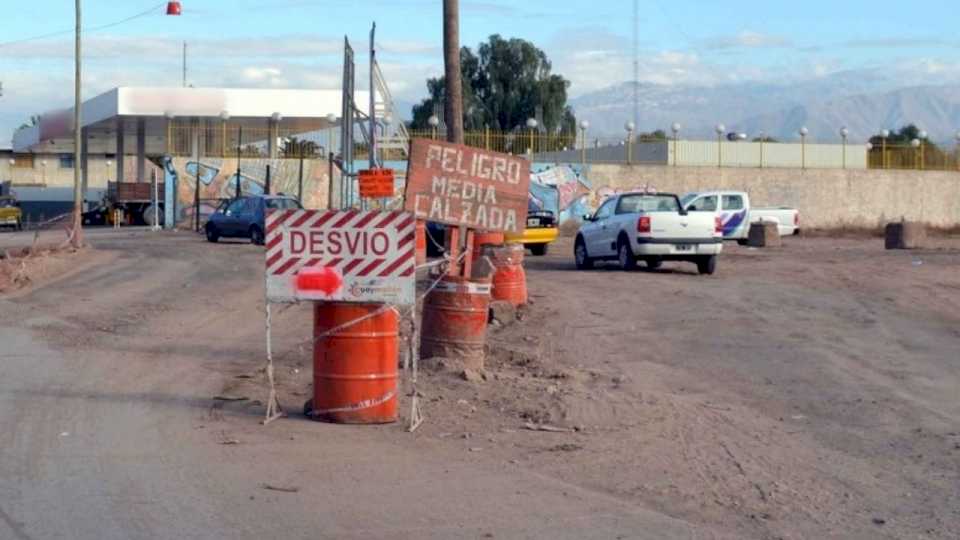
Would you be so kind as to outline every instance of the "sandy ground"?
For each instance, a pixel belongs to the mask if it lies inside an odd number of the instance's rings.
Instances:
[[[191,234],[138,233],[98,238],[82,263],[58,277],[48,276],[0,300],[0,538],[553,538],[957,538],[960,526],[960,239],[940,239],[934,250],[886,253],[879,239],[787,239],[784,248],[760,251],[728,245],[716,276],[697,276],[692,265],[668,262],[660,272],[574,271],[568,239],[560,241],[546,258],[527,258],[528,281],[534,302],[518,322],[491,330],[486,381],[465,382],[455,364],[424,370],[419,383],[426,423],[411,435],[404,426],[346,427],[309,422],[298,413],[310,393],[310,306],[295,306],[276,316],[276,352],[282,404],[292,415],[263,428],[262,251],[241,242],[210,246]],[[545,424],[559,432],[531,431],[529,426]]]

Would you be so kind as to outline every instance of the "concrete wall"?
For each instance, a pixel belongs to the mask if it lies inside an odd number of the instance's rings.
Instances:
[[[706,167],[682,167],[603,165],[590,165],[585,174],[592,188],[585,205],[593,207],[611,193],[649,186],[660,191],[682,194],[687,192],[711,189],[730,189],[747,191],[756,206],[790,206],[800,209],[802,228],[875,227],[902,217],[944,227],[960,225],[960,172],[815,169],[745,169]]]

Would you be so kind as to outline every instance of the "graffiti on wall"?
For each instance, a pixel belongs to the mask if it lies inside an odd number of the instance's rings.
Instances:
[[[271,193],[297,197],[300,191],[301,165],[302,169],[302,203],[305,208],[315,209],[326,208],[328,200],[329,178],[329,168],[327,160],[247,159],[240,160],[238,172],[238,159],[202,158],[199,163],[189,158],[175,158],[167,162],[165,181],[172,182],[176,189],[175,220],[179,223],[192,221],[195,213],[195,199],[199,182],[200,215],[203,220],[217,210],[222,201],[236,197],[238,175],[241,196],[265,194],[269,166]]]

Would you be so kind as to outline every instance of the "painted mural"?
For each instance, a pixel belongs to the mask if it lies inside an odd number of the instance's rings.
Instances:
[[[188,223],[193,220],[195,209],[195,190],[199,179],[200,214],[202,220],[214,213],[223,200],[235,198],[238,174],[238,160],[234,158],[201,158],[200,162],[187,158],[174,158],[166,161],[165,180],[176,187],[176,202],[175,219],[177,223]],[[239,162],[240,191],[242,195],[259,195],[265,192],[268,165],[271,184],[271,192],[275,194],[283,193],[294,197],[298,197],[301,161],[284,159],[245,159]],[[327,160],[303,160],[303,185],[302,204],[307,208],[327,208],[329,183],[329,169]]]

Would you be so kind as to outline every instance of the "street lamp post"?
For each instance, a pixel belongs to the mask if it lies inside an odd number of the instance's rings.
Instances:
[[[47,161],[45,160],[41,160],[42,176],[42,183],[43,187],[46,187],[46,173]],[[74,163],[75,170],[78,166],[78,164]]]
[[[537,119],[530,118],[526,121],[526,125],[529,130],[530,136],[530,145],[529,149],[531,157],[531,161],[535,150],[535,131],[538,125]]]
[[[428,123],[431,128],[431,138],[435,140],[437,137],[437,129],[439,125],[439,118],[435,115],[431,115],[428,119]]]
[[[920,159],[921,148],[922,144],[920,140],[915,138],[911,141],[911,145],[915,151],[915,168],[919,169],[922,168],[919,157]]]
[[[885,169],[888,168],[887,151],[887,140],[890,135],[890,131],[886,129],[882,129],[880,134],[882,142],[881,143],[881,168]]]
[[[627,132],[627,139],[626,143],[627,147],[627,164],[632,164],[632,158],[633,134],[635,129],[635,125],[633,121],[629,121],[625,123],[624,128]]]
[[[846,150],[847,142],[849,134],[849,129],[846,127],[841,127],[840,134],[842,138],[842,168],[846,170]]]
[[[226,110],[222,110],[219,116],[221,121],[221,137],[222,141],[221,148],[221,157],[225,159],[227,156],[227,123],[230,118],[230,113]]]
[[[919,133],[920,146],[919,150],[920,154],[919,156],[920,160],[920,170],[925,170],[925,152],[926,142],[928,135],[926,131],[922,130]]]
[[[674,141],[673,156],[673,166],[676,167],[678,163],[679,145],[679,134],[681,130],[681,124],[677,122],[674,122],[671,127],[672,132]]]
[[[958,170],[960,170],[960,130],[955,135],[956,146],[955,155]]]
[[[587,145],[587,130],[589,127],[589,122],[586,120],[582,120],[579,125],[581,132],[581,137],[582,141],[581,148],[581,164],[584,165],[586,164]],[[960,133],[958,133],[958,147],[960,147]]]
[[[806,145],[806,138],[809,133],[809,129],[804,126],[799,129],[799,134],[801,138],[801,168],[806,170],[806,158],[805,160],[806,153],[805,149]]]
[[[723,150],[722,141],[726,128],[724,124],[718,124],[715,129],[717,135],[718,147],[718,168],[722,168],[723,158]]]

